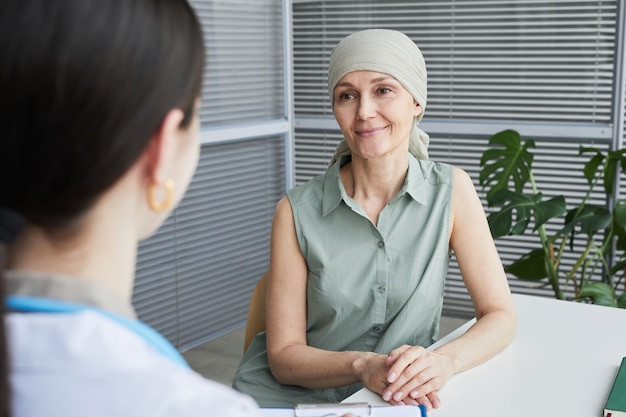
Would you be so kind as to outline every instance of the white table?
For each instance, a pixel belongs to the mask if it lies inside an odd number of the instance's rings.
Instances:
[[[486,363],[452,377],[439,393],[442,404],[440,408],[429,412],[429,417],[472,417],[477,416],[538,417],[601,417],[605,401],[621,360],[626,354],[626,310],[515,294],[514,298],[518,309],[518,327],[516,337],[510,346]],[[368,401],[373,404],[385,403],[381,397],[364,388],[344,401]],[[461,335],[473,322],[469,322],[435,344],[438,345]]]

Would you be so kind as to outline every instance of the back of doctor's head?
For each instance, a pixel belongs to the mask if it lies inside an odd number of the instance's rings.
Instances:
[[[200,91],[204,59],[204,50],[201,28],[192,10],[185,0],[0,0],[0,44],[3,48],[0,63],[0,209],[6,213],[16,213],[29,222],[51,231],[71,227],[105,190],[115,183],[136,161],[169,110],[181,108],[185,115],[180,128],[186,128],[193,116],[193,108]],[[0,386],[0,417],[10,413],[7,363],[4,359]],[[0,234],[0,279],[6,267],[6,233]],[[6,346],[3,340],[1,355],[6,359]],[[5,232],[13,225],[1,225]]]

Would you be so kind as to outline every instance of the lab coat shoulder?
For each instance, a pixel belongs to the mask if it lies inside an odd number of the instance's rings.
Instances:
[[[189,369],[183,367],[158,352],[142,338],[129,329],[93,311],[67,314],[11,313],[7,316],[8,338],[11,351],[14,417],[45,416],[92,416],[199,416],[218,415],[226,417],[258,416],[257,406],[250,398],[216,382],[208,380]]]

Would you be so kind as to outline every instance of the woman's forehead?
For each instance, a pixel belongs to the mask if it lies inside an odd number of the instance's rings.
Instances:
[[[340,78],[335,87],[335,88],[343,86],[352,85],[355,83],[365,83],[374,84],[379,82],[388,81],[393,81],[397,83],[398,81],[396,78],[388,74],[381,72],[366,70],[355,70],[347,73]]]

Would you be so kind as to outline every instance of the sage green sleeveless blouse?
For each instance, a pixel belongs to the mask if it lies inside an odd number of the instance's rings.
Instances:
[[[449,261],[450,206],[453,175],[452,166],[414,158],[409,154],[409,168],[403,187],[380,213],[377,227],[373,224],[359,204],[347,195],[339,176],[339,169],[346,157],[334,164],[327,173],[289,191],[287,195],[293,211],[298,242],[308,267],[307,298],[307,342],[310,346],[333,351],[371,351],[385,354],[403,344],[427,346],[436,341],[443,302],[444,285]],[[322,390],[280,385],[269,372],[264,331],[254,338],[236,371],[233,387],[252,396],[262,407],[292,406],[299,403],[338,402],[364,386],[358,383],[338,388]]]

